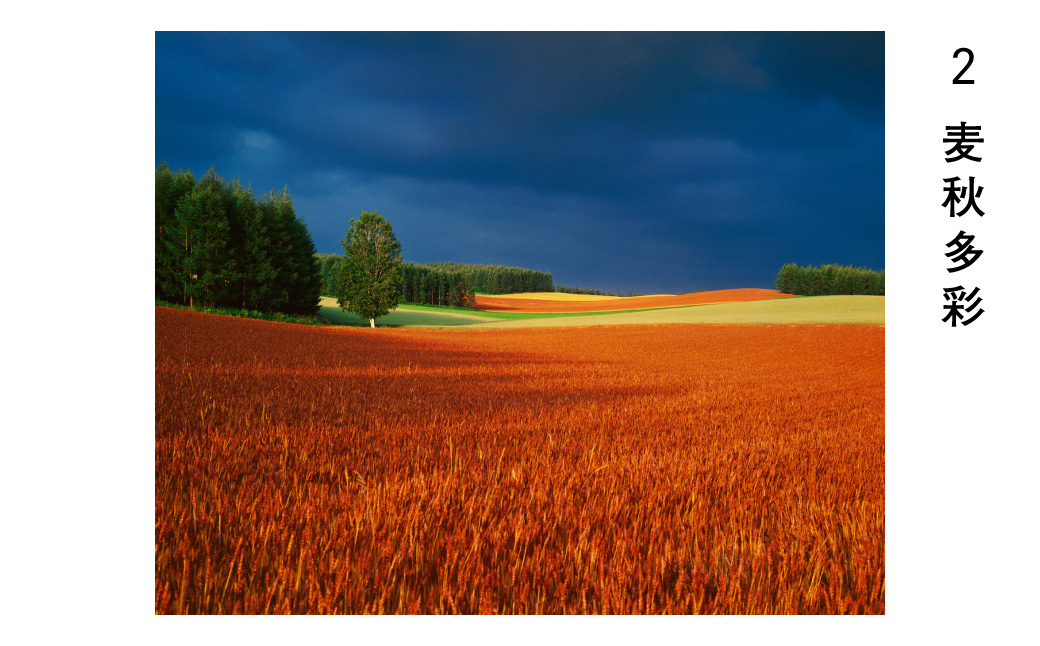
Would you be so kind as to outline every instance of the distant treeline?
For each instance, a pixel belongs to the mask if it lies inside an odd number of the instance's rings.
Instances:
[[[403,283],[403,292],[401,296],[401,302],[405,303],[474,309],[476,305],[475,290],[471,276],[462,271],[427,265],[420,265],[405,261],[402,265]]]
[[[406,262],[402,264],[403,274],[403,289],[400,302],[473,308],[476,293],[495,294],[530,292],[554,292],[551,273],[523,268],[450,262],[441,262],[421,264]],[[344,257],[339,254],[316,254],[320,267],[321,294],[335,298],[335,267]]]
[[[312,240],[304,222],[296,216],[287,188],[278,192],[271,190],[260,200],[236,179],[225,182],[212,166],[198,183],[190,171],[172,172],[164,160],[156,170],[155,205],[155,257],[156,299],[189,306],[222,307],[300,314],[314,314],[318,309],[319,269]]]
[[[818,267],[800,267],[790,262],[782,267],[775,281],[776,288],[784,293],[807,296],[826,295],[885,295],[885,283],[884,270],[878,271],[862,268],[829,264]]]
[[[569,287],[562,285],[556,285],[555,291],[559,293],[580,294],[587,295],[608,296],[627,297],[644,296],[648,294],[631,292],[631,291],[623,293],[619,291],[617,292],[612,292],[596,289],[587,288]]]
[[[476,303],[474,286],[471,278],[465,272],[441,268],[450,263],[438,263],[434,265],[421,265],[405,261],[402,265],[402,291],[399,302],[404,303],[473,309]],[[340,254],[316,254],[320,270],[321,295],[337,298],[335,283],[336,268],[345,257]]]
[[[335,288],[336,267],[345,257],[341,254],[334,254],[316,253],[315,257],[318,262],[319,268],[319,291],[321,296],[336,297]]]
[[[471,280],[475,291],[484,294],[504,294],[530,292],[554,292],[552,273],[523,268],[493,265],[458,263],[448,261],[423,264],[423,266],[450,272],[460,272]]]

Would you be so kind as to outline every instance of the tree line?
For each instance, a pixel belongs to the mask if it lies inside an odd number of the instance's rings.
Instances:
[[[483,294],[504,294],[530,292],[553,292],[554,288],[551,273],[524,268],[499,265],[473,264],[444,261],[421,265],[433,269],[450,272],[458,272],[472,282],[474,291]]]
[[[440,262],[424,264],[404,262],[402,266],[402,290],[399,298],[401,303],[420,304],[474,309],[476,293],[496,294],[541,291],[554,291],[551,274],[535,270],[497,265],[480,265],[451,262]],[[320,289],[323,296],[337,297],[336,288],[337,267],[345,258],[339,254],[316,254],[320,270]]]
[[[319,253],[314,254],[319,266],[319,291],[321,296],[337,298],[336,280],[338,264],[344,260],[345,256],[341,254],[334,254]]]
[[[584,295],[609,296],[626,297],[645,296],[646,294],[629,291],[624,293],[619,291],[613,292],[590,288],[586,288],[570,287],[562,285],[556,285],[555,291],[559,293],[564,293]]]
[[[784,293],[807,296],[828,295],[885,295],[885,283],[884,270],[878,271],[862,268],[829,264],[818,267],[800,267],[793,263],[788,263],[782,267],[775,281],[776,288]]]
[[[475,309],[476,305],[475,289],[472,276],[463,271],[428,265],[421,265],[405,261],[402,265],[403,291],[401,298],[402,303],[421,304],[471,309]]]
[[[304,222],[296,215],[287,187],[281,191],[269,190],[261,200],[237,179],[225,182],[212,166],[198,182],[189,170],[172,172],[164,160],[156,170],[155,209],[156,299],[187,306],[228,307],[273,312],[312,314],[319,308],[320,273],[311,236]]]

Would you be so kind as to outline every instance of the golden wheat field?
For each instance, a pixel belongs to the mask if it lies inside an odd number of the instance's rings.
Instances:
[[[155,308],[155,612],[175,613],[885,613],[884,328],[879,325],[646,325],[494,330],[329,329]]]

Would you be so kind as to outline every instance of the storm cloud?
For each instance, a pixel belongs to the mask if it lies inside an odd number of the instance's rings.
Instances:
[[[884,269],[884,34],[880,32],[828,33],[221,33],[156,33],[156,159],[201,175],[209,166],[252,185],[257,194],[286,185],[320,252],[336,252],[350,220],[364,210],[377,210],[393,224],[407,260],[506,264],[550,271],[557,283],[610,290],[660,292],[770,286],[782,263],[836,263]]]

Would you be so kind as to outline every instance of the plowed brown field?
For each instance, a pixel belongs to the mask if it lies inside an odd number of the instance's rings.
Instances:
[[[871,325],[766,326],[678,325],[467,331],[314,328],[156,308],[155,407],[155,608],[158,613],[879,613],[885,612],[884,328]]]
[[[552,295],[541,295],[537,298],[520,298],[507,295],[492,296],[488,295],[476,295],[477,309],[492,312],[550,312],[555,313],[615,311],[723,303],[743,302],[792,297],[776,290],[748,288],[742,289],[721,290],[680,295],[661,295],[576,301],[568,298],[564,295],[558,300],[552,300]]]

